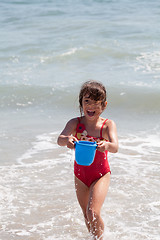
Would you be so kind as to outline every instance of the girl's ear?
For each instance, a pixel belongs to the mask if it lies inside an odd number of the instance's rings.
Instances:
[[[103,107],[103,111],[107,106],[107,101],[106,101]]]
[[[107,102],[106,100],[104,110],[107,106]]]

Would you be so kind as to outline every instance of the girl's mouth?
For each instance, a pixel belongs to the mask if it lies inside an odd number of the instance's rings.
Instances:
[[[95,112],[96,111],[92,111],[88,110],[87,113],[90,117],[94,116]]]

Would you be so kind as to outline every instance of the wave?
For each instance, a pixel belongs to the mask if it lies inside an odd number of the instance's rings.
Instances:
[[[102,58],[109,59],[122,60],[126,58],[136,58],[135,54],[130,52],[130,50],[124,49],[117,45],[119,43],[106,43],[100,42],[96,44],[91,44],[79,46],[75,46],[71,48],[65,48],[62,50],[60,46],[57,45],[57,49],[53,52],[48,52],[47,50],[43,51],[43,45],[39,44],[39,47],[33,43],[29,43],[23,42],[25,43],[21,43],[16,46],[14,44],[13,48],[18,50],[20,54],[16,56],[10,55],[10,49],[12,49],[12,47],[2,49],[5,55],[6,56],[0,56],[0,61],[1,63],[10,61],[11,63],[20,62],[25,58],[25,55],[29,56],[30,61],[32,61],[36,59],[39,63],[40,64],[51,64],[58,61],[65,61],[65,62],[73,60],[80,61],[87,61],[93,58]]]
[[[49,87],[23,85],[15,86],[4,86],[4,85],[0,87],[0,106],[1,110],[4,109],[15,109],[36,107],[53,108],[55,107],[58,108],[70,107],[73,106],[73,103],[78,106],[79,82],[73,86]],[[126,111],[145,112],[160,113],[160,89],[152,89],[144,87],[134,87],[132,86],[128,87],[123,86],[109,87],[108,96],[108,105],[110,108],[121,109],[128,110]]]
[[[46,64],[51,64],[56,61],[70,61],[73,59],[77,61],[88,61],[89,59],[98,58],[106,58],[110,59],[121,60],[125,58],[129,58],[131,57],[135,58],[137,56],[134,54],[130,53],[130,51],[126,49],[123,49],[119,48],[115,43],[115,46],[110,46],[109,43],[107,45],[103,45],[103,43],[101,43],[97,44],[85,45],[83,46],[70,48],[65,50],[61,51],[60,50],[51,54],[45,54],[42,56],[40,56],[40,62]]]

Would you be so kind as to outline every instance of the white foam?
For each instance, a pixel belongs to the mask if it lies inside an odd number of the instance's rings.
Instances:
[[[147,72],[148,73],[160,73],[160,51],[154,51],[152,52],[144,52],[140,54],[141,55],[136,58],[136,59],[138,63],[139,64],[135,67],[135,71],[139,71],[140,70],[145,73]]]
[[[126,95],[126,92],[122,92],[121,91],[120,96]]]
[[[79,48],[73,48],[71,49],[66,52],[62,54],[61,55],[61,56],[65,56],[74,54],[78,49]]]
[[[31,234],[25,230],[19,230],[21,229],[17,230],[19,229],[15,230],[14,229],[15,234],[19,236],[30,236]]]
[[[20,164],[22,164],[23,160],[32,158],[32,156],[40,152],[46,151],[53,151],[51,150],[58,148],[57,143],[55,143],[55,139],[57,134],[57,132],[53,133],[47,134],[46,133],[36,136],[36,138],[34,142],[32,142],[32,148],[28,149],[22,156],[17,159],[17,162]]]
[[[66,51],[62,53],[55,53],[49,56],[41,56],[40,59],[40,63],[45,64],[43,63],[51,62],[56,58],[68,56],[73,55],[78,51],[82,50],[84,48],[80,47],[78,48],[76,47],[72,48],[71,48]]]
[[[146,131],[147,132],[142,132],[138,135],[139,134],[135,135],[131,134],[127,136],[127,137],[119,140],[120,144],[120,147],[123,149],[129,150],[131,151],[135,151],[136,154],[146,155],[147,153],[147,156],[149,151],[154,149],[155,148],[160,149],[160,135],[157,134],[157,135],[150,133]],[[157,154],[157,151],[156,152]]]

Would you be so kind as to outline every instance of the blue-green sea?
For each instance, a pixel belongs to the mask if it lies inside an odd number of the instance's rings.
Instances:
[[[119,141],[119,152],[115,154],[109,154],[109,161],[112,173],[109,191],[102,210],[102,217],[105,223],[105,229],[104,240],[159,240],[160,232],[160,165],[159,161],[160,151],[160,1],[138,0],[60,0],[0,0],[0,7],[0,204],[0,240],[87,240],[91,239],[87,231],[80,208],[77,201],[74,189],[74,178],[73,171],[74,153],[66,148],[58,147],[56,141],[57,137],[69,119],[80,115],[78,99],[79,90],[82,83],[91,79],[100,81],[106,86],[108,106],[103,113],[103,117],[113,119],[117,125]]]

